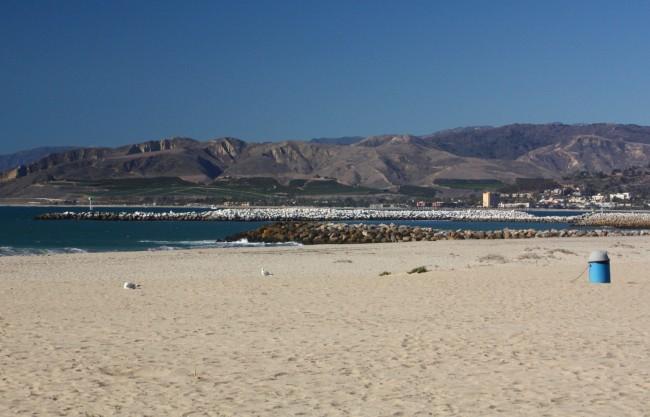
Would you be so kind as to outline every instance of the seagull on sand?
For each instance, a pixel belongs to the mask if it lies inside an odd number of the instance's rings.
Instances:
[[[272,276],[273,274],[271,272],[267,271],[263,268],[261,268],[261,275],[264,277],[268,276]]]

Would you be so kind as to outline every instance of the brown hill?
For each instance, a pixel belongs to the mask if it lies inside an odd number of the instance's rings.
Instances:
[[[626,142],[620,139],[610,139],[594,135],[581,135],[560,141],[562,142],[535,149],[517,159],[523,162],[529,162],[544,168],[561,172],[582,171],[610,173],[613,169],[623,169],[635,166],[646,166],[650,160],[650,145],[642,143]]]
[[[650,127],[626,124],[617,124],[605,123],[569,125],[558,123],[548,124],[514,124],[497,127],[472,127],[447,130],[422,137],[430,141],[432,145],[457,155],[493,159],[505,159],[514,160],[535,149],[552,144],[556,144],[573,137],[591,135],[630,142],[650,144]]]
[[[69,150],[74,149],[74,147],[66,146],[58,146],[56,147],[40,147],[21,151],[10,154],[0,155],[0,172],[8,171],[8,170],[37,161],[50,154],[63,152]]]
[[[632,125],[595,124],[591,125],[566,125],[560,124],[530,125],[518,124],[499,127],[460,128],[424,136],[402,135],[374,136],[341,144],[328,141],[291,141],[267,143],[249,143],[233,138],[220,138],[202,142],[187,138],[175,138],[152,141],[115,148],[86,148],[52,154],[35,162],[4,173],[0,176],[0,195],[19,194],[22,189],[36,185],[44,187],[57,181],[124,179],[175,177],[189,182],[208,184],[218,179],[231,178],[272,178],[284,184],[297,179],[332,178],[345,185],[360,186],[378,189],[394,189],[406,185],[434,188],[437,179],[487,179],[510,183],[517,178],[554,178],[578,170],[605,171],[637,165],[647,165],[650,160],[650,128]]]

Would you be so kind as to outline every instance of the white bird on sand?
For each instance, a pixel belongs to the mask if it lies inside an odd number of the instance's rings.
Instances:
[[[263,268],[261,268],[261,275],[265,277],[268,276],[272,276],[273,274],[271,272],[267,271]]]
[[[134,289],[139,288],[139,285],[136,284],[131,282],[124,282],[123,287],[125,289]]]

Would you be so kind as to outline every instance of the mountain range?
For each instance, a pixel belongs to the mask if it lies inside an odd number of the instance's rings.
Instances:
[[[55,153],[64,152],[74,148],[63,146],[59,146],[57,147],[40,147],[28,150],[25,150],[10,154],[4,155],[0,155],[0,172],[3,172],[21,165],[26,165],[36,161],[50,154]]]
[[[272,178],[282,185],[297,180],[332,179],[343,185],[386,190],[407,186],[428,187],[443,189],[445,180],[493,180],[511,184],[518,178],[544,178],[555,179],[578,171],[603,172],[635,166],[646,166],[650,161],[650,127],[626,124],[515,124],[497,127],[468,127],[442,131],[427,135],[385,135],[366,137],[318,138],[307,141],[293,141],[254,143],[228,137],[202,141],[180,137],[146,142],[113,148],[41,149],[41,158],[8,158],[15,166],[0,173],[0,195],[20,195],[22,189],[47,188],[50,183],[62,181],[174,177],[190,183],[205,184],[231,179],[252,178]]]

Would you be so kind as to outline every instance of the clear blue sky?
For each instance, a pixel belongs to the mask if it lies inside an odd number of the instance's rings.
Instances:
[[[255,141],[388,133],[420,134],[457,126],[560,121],[569,123],[603,121],[650,124],[650,2],[578,1],[244,1],[53,1],[1,0],[0,5],[0,153],[42,145],[116,145],[177,135],[205,139],[227,135]]]

